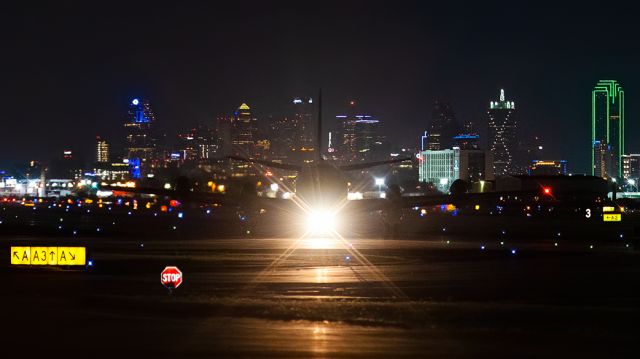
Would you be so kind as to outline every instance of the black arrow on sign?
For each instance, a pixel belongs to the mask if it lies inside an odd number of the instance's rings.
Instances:
[[[71,252],[69,253],[71,257],[71,260],[75,260],[75,255]]]
[[[21,258],[18,256],[18,252],[13,252],[13,256],[17,257],[15,258],[19,260]]]

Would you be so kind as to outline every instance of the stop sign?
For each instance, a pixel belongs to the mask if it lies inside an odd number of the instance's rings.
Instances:
[[[167,266],[161,273],[161,282],[165,287],[170,288],[176,288],[182,284],[183,278],[182,272],[175,266]]]

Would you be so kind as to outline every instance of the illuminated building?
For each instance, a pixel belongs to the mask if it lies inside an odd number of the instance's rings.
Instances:
[[[180,160],[185,161],[194,161],[198,159],[198,151],[195,139],[195,129],[190,130],[192,131],[186,133],[178,134],[178,149],[177,154],[179,152]]]
[[[533,160],[530,166],[528,171],[529,175],[535,176],[542,175],[567,175],[567,169],[566,160]]]
[[[275,119],[270,116],[268,120],[269,126],[270,150],[271,159],[277,161],[285,161],[288,163],[292,163],[296,162],[295,156],[297,147],[296,144],[296,128],[294,120],[290,117],[280,117]]]
[[[476,149],[462,149],[461,147],[459,164],[460,170],[459,178],[471,183],[477,182],[483,180],[494,180],[493,169],[493,157],[491,153],[487,151]]]
[[[459,147],[464,150],[479,149],[479,140],[480,136],[475,129],[471,121],[465,121],[462,130],[457,135],[453,137],[454,146]]]
[[[314,110],[314,102],[312,98],[303,98],[297,97],[292,100],[292,105],[289,109],[290,113],[286,116],[277,118],[269,117],[267,122],[268,124],[268,134],[261,141],[268,140],[270,149],[264,153],[269,155],[271,160],[300,164],[312,162],[315,157],[315,123],[313,114]]]
[[[472,183],[484,180],[493,180],[493,159],[490,152],[476,149],[463,150],[458,147],[453,147],[452,149],[438,150],[424,150],[419,152],[418,157],[418,176],[420,182],[433,183],[441,192],[446,192],[455,180],[460,179]]]
[[[456,147],[467,150],[478,149],[479,135],[475,134],[470,134],[464,133],[466,134],[459,134],[453,138],[456,144],[455,148]]]
[[[539,136],[535,135],[533,136],[520,136],[514,156],[512,174],[529,174],[531,165],[533,161],[545,157],[543,149],[542,138]]]
[[[446,102],[436,101],[435,103],[429,128],[427,132],[426,148],[430,150],[438,150],[452,148],[454,145],[454,137],[460,133],[460,129],[457,123],[454,112],[450,105]]]
[[[452,183],[460,177],[460,149],[456,147],[452,149],[438,150],[429,150],[421,151],[418,158],[419,162],[419,181],[434,184],[441,192],[447,192]]]
[[[96,139],[96,162],[100,163],[104,163],[109,162],[109,144],[99,136],[97,136]]]
[[[293,122],[294,129],[293,138],[293,144],[297,155],[293,162],[312,162],[314,158],[315,144],[315,123],[313,113],[313,98],[294,98],[292,102],[294,107]]]
[[[249,158],[255,158],[255,139],[257,132],[257,119],[251,115],[250,107],[244,103],[236,110],[232,125],[232,155],[241,156]]]
[[[232,150],[232,142],[231,129],[233,121],[233,117],[229,116],[221,116],[216,118],[215,137],[215,142],[217,146],[217,156],[227,156],[231,154]]]
[[[391,175],[390,179],[399,184],[406,183],[414,183],[418,177],[418,168],[414,164],[415,155],[414,154],[418,152],[416,148],[397,148],[397,151],[391,152],[389,158],[393,159],[401,157],[408,158],[410,159],[389,165],[391,171],[390,175]],[[411,187],[410,185],[406,187]]]
[[[624,91],[618,82],[614,80],[600,80],[593,89],[592,94],[592,175],[604,178],[613,178],[622,176],[622,158],[624,151]]]
[[[624,179],[634,179],[637,183],[640,178],[640,154],[630,154],[622,156],[622,175]]]
[[[267,158],[269,157],[271,144],[270,140],[265,139],[261,139],[256,141],[255,147],[256,151],[256,157],[259,158]]]
[[[256,148],[257,132],[257,118],[252,116],[250,107],[246,103],[242,103],[235,113],[231,128],[231,142],[232,146],[231,151],[232,155],[249,158],[257,158]],[[243,177],[254,173],[253,167],[250,163],[238,161],[233,162],[232,177]]]
[[[73,155],[71,150],[68,149],[63,151],[62,156],[53,159],[46,170],[46,176],[51,177],[60,178],[64,179],[77,178],[81,177],[83,172],[82,167],[83,167],[81,161]],[[26,177],[29,178],[41,177],[45,172],[43,166],[36,161],[30,161],[29,166],[24,172]]]
[[[149,168],[154,167],[152,162],[155,158],[156,152],[156,141],[153,135],[152,130],[155,121],[155,117],[148,100],[133,99],[130,104],[129,113],[129,117],[124,125],[126,133],[125,142],[125,155],[132,167],[131,173],[133,178],[139,178],[143,172],[147,172]],[[134,168],[137,164],[138,168]]]
[[[490,102],[490,106],[487,112],[488,118],[488,148],[493,155],[494,165],[494,173],[496,176],[513,174],[517,172],[514,163],[514,156],[516,151],[517,141],[517,127],[515,105],[514,101],[505,101],[504,89],[501,89],[499,100]]]
[[[385,138],[380,128],[381,124],[379,120],[370,115],[356,114],[356,101],[350,101],[348,107],[348,114],[336,116],[338,128],[336,142],[337,140],[336,148],[339,156],[344,163],[375,160],[385,158],[384,143]]]
[[[106,181],[127,181],[130,177],[130,167],[129,163],[121,162],[105,163],[101,162],[96,164],[94,171],[95,176],[100,179]]]
[[[215,132],[206,126],[199,124],[194,128],[189,131],[189,132],[178,135],[178,150],[181,154],[181,159],[187,161],[203,161],[214,157],[217,152],[217,146],[215,143]]]
[[[73,194],[73,190],[75,186],[75,182],[69,179],[47,179],[45,184],[46,188],[46,197],[65,197],[69,196]]]

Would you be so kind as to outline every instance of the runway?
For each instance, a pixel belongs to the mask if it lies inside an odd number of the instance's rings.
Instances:
[[[500,238],[479,240],[443,235],[417,240],[291,238],[170,240],[166,239],[144,240],[110,238],[55,238],[2,237],[0,276],[3,286],[0,302],[5,309],[3,342],[9,352],[36,352],[69,348],[96,356],[132,355],[231,357],[537,357],[542,356],[623,357],[635,355],[640,315],[640,256],[623,242],[558,241],[551,239],[511,241]],[[79,272],[55,268],[10,267],[8,246],[50,241],[87,245],[94,267]],[[184,273],[184,283],[170,294],[160,283],[160,273],[166,265],[177,265]]]

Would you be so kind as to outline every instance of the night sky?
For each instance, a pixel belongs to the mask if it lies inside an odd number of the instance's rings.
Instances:
[[[130,98],[137,97],[151,99],[160,129],[170,134],[200,122],[212,124],[214,117],[231,113],[241,102],[248,102],[259,119],[283,114],[294,96],[313,96],[322,88],[326,118],[336,116],[349,98],[357,100],[362,111],[380,117],[392,138],[406,144],[417,144],[421,132],[427,127],[436,98],[451,102],[459,120],[471,119],[485,128],[485,110],[503,87],[508,100],[515,101],[521,127],[544,136],[548,159],[568,159],[570,172],[588,172],[590,137],[590,90],[599,78],[612,78],[621,81],[626,93],[627,152],[640,152],[638,116],[640,95],[640,53],[635,8],[615,2],[600,2],[601,6],[535,2],[450,2],[446,6],[399,0],[385,2],[363,1],[299,1],[295,2],[235,1],[233,5],[211,2],[189,5],[185,2],[121,4],[110,2],[58,2],[44,7],[28,2],[18,8],[1,5],[0,114],[3,135],[0,144],[0,166],[32,159],[48,160],[68,146],[92,159],[94,135],[100,134],[117,145]]]

